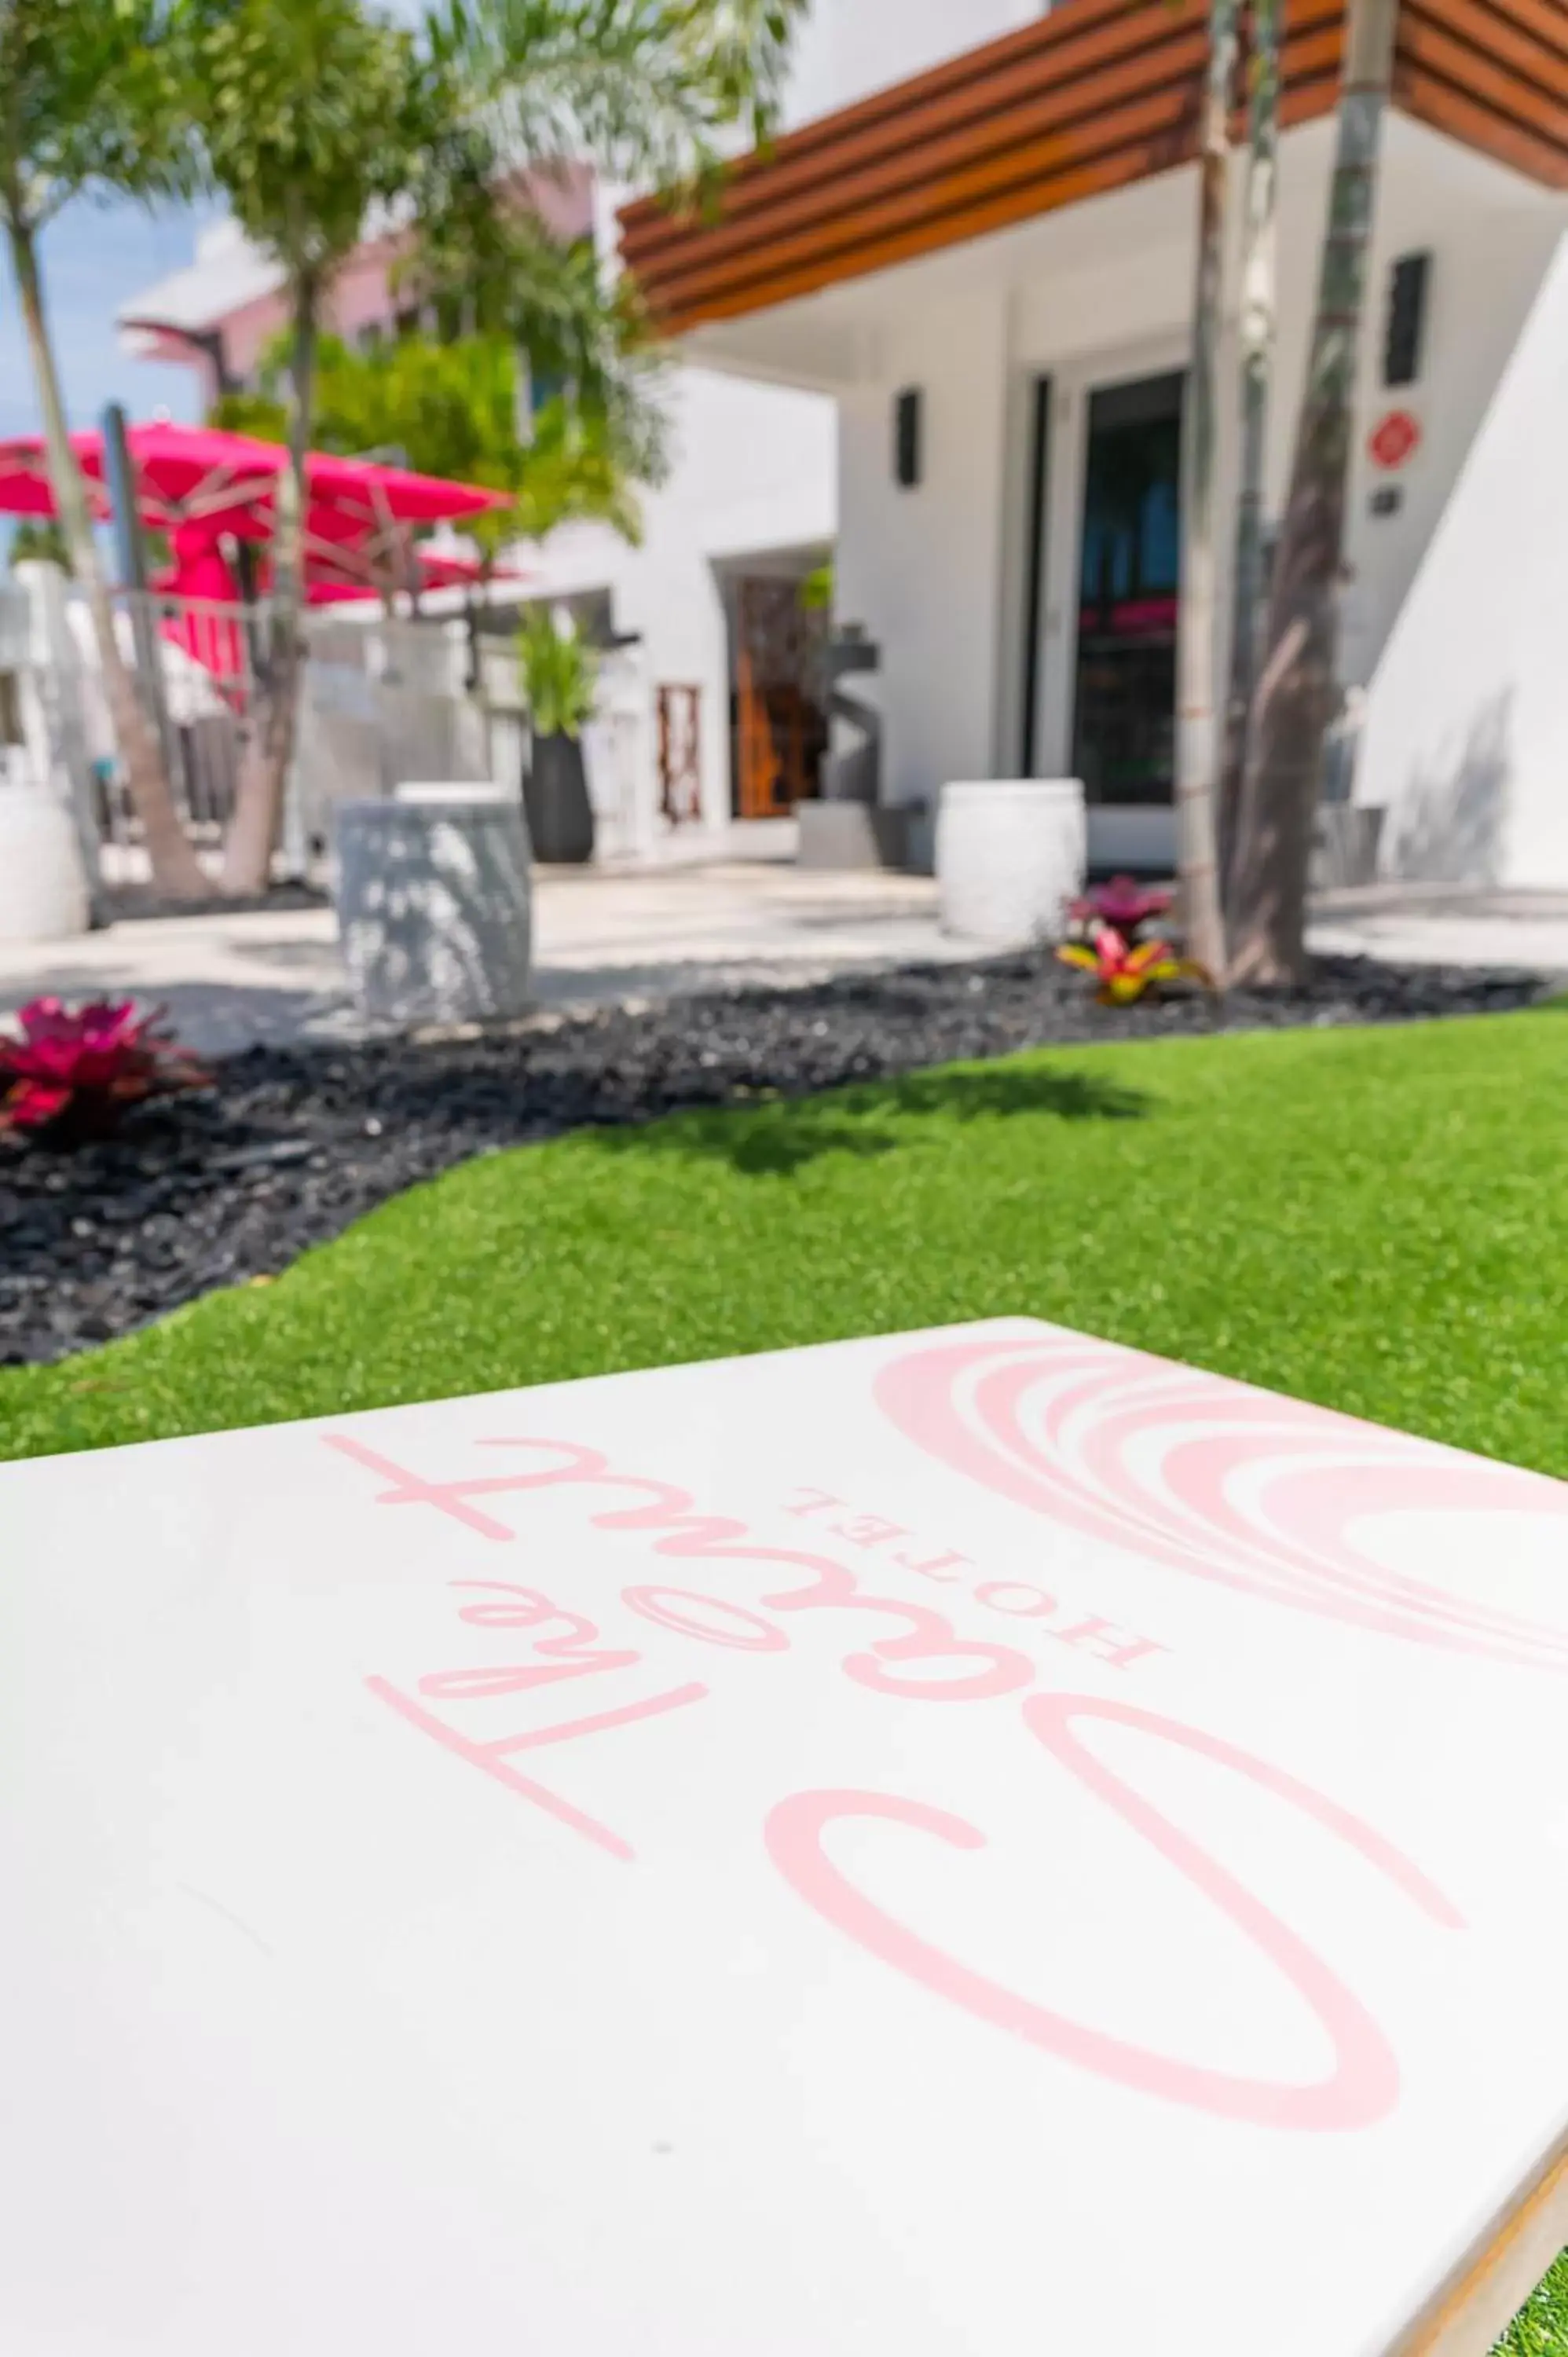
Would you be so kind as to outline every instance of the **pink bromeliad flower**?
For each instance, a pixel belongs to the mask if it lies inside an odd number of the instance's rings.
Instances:
[[[52,1131],[70,1137],[103,1134],[127,1107],[155,1094],[200,1083],[207,1076],[156,1028],[160,1009],[139,1016],[134,1002],[94,1002],[72,1010],[54,997],[40,997],[24,1006],[17,1017],[20,1037],[0,1035],[0,1130]]]
[[[1169,912],[1176,896],[1170,889],[1142,886],[1131,876],[1122,874],[1091,888],[1070,907],[1070,917],[1084,926],[1107,925],[1129,941],[1141,924]]]
[[[1096,929],[1090,943],[1072,942],[1061,944],[1055,952],[1060,961],[1090,974],[1097,983],[1096,996],[1101,1006],[1127,1006],[1173,982],[1192,983],[1212,991],[1213,979],[1199,963],[1179,956],[1169,942],[1156,939],[1130,945],[1121,933],[1104,922]]]

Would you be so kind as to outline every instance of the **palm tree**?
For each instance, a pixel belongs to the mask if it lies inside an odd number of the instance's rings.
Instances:
[[[246,760],[225,859],[225,888],[247,892],[265,883],[293,747],[300,679],[305,462],[313,424],[318,344],[336,273],[373,223],[403,224],[445,261],[470,237],[478,269],[506,218],[495,192],[507,169],[587,154],[622,176],[667,180],[702,173],[725,124],[767,119],[801,0],[449,0],[411,25],[352,0],[183,0],[186,103],[212,181],[248,235],[283,266],[290,311],[289,460],[280,482],[274,533],[271,652],[260,722]]]
[[[1187,949],[1211,974],[1224,975],[1225,947],[1216,840],[1215,548],[1215,470],[1218,351],[1223,287],[1230,106],[1237,63],[1239,0],[1211,0],[1208,70],[1200,145],[1197,257],[1190,368],[1182,439],[1182,554],[1177,661],[1176,801],[1177,856]]]
[[[325,332],[318,340],[313,445],[320,450],[351,456],[375,449],[399,450],[403,463],[418,471],[499,490],[511,504],[468,520],[464,530],[489,561],[511,540],[540,539],[569,519],[606,520],[632,542],[641,535],[638,486],[660,484],[668,473],[668,416],[656,396],[667,365],[629,280],[603,285],[591,240],[564,244],[530,214],[503,218],[451,249],[429,237],[399,271],[399,289],[445,327],[465,323],[458,335],[410,333],[359,350]],[[293,346],[286,333],[267,348],[255,389],[220,394],[209,412],[209,425],[285,444],[289,425],[284,393]]]
[[[150,200],[181,193],[190,182],[188,153],[172,135],[166,8],[159,0],[6,0],[0,7],[0,208],[35,377],[55,507],[75,577],[87,595],[106,699],[156,887],[174,896],[206,892],[208,882],[182,830],[156,738],[116,639],[113,610],[94,537],[85,482],[72,447],[45,299],[39,239],[49,220],[73,197],[110,189]]]
[[[494,191],[508,168],[583,156],[660,180],[701,172],[724,125],[768,112],[801,0],[453,0],[410,26],[352,0],[185,0],[187,100],[209,173],[248,235],[282,263],[291,313],[286,468],[278,489],[269,674],[224,858],[224,888],[252,892],[266,881],[295,737],[302,656],[304,468],[316,404],[316,355],[336,275],[372,222],[407,224],[438,258],[474,237],[477,270],[506,220]]]
[[[1273,568],[1264,660],[1259,673],[1245,765],[1235,867],[1232,978],[1268,983],[1297,981],[1305,970],[1305,929],[1307,872],[1326,733],[1335,714],[1338,590],[1343,566],[1344,518],[1367,258],[1375,199],[1381,123],[1391,82],[1398,0],[1349,0],[1336,154],[1320,267],[1317,305],[1288,502]]]
[[[320,324],[334,276],[363,237],[378,207],[388,216],[407,200],[426,151],[441,128],[442,73],[413,30],[366,12],[357,0],[186,0],[180,21],[186,95],[208,174],[248,236],[275,257],[285,274],[290,325],[286,400],[287,461],[278,479],[273,540],[272,619],[266,659],[225,850],[223,888],[237,894],[263,889],[268,878],[294,744],[302,663],[306,454],[310,446]]]
[[[1280,60],[1284,0],[1251,0],[1249,68],[1249,157],[1240,274],[1240,443],[1233,569],[1230,671],[1219,825],[1220,875],[1228,903],[1245,753],[1247,726],[1257,676],[1264,620],[1263,501],[1267,426],[1277,313],[1275,226],[1277,203]]]

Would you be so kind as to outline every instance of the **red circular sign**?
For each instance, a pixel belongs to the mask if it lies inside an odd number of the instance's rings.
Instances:
[[[1372,459],[1381,468],[1391,469],[1401,467],[1412,457],[1421,442],[1422,431],[1418,421],[1409,411],[1396,409],[1385,414],[1369,436],[1368,447]]]

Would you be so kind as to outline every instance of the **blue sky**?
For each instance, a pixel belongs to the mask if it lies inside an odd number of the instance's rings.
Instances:
[[[189,261],[198,221],[184,210],[166,209],[156,214],[122,203],[100,206],[81,201],[65,209],[45,233],[42,251],[45,297],[70,422],[76,427],[94,425],[107,401],[120,399],[133,418],[145,418],[161,407],[180,421],[194,421],[199,411],[195,371],[138,361],[120,350],[113,316],[120,302]],[[38,432],[40,425],[30,363],[7,260],[0,264],[0,438]],[[0,560],[8,547],[13,521],[0,516]]]
[[[145,417],[160,406],[184,421],[197,416],[194,373],[177,367],[135,361],[119,350],[113,322],[114,307],[125,298],[191,259],[196,225],[193,216],[168,209],[155,215],[123,203],[100,207],[80,201],[63,210],[46,233],[43,244],[44,286],[67,403],[74,427],[94,424],[105,401],[120,399],[133,416]],[[38,431],[39,424],[28,358],[7,264],[0,268],[0,437]]]

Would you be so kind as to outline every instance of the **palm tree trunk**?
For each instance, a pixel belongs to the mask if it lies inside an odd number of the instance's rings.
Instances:
[[[312,429],[318,326],[317,284],[307,277],[295,287],[287,459],[278,480],[273,544],[272,621],[267,674],[240,778],[234,814],[225,848],[223,888],[231,895],[253,894],[267,888],[295,737],[304,656],[302,624],[307,495],[305,468]]]
[[[1230,687],[1219,826],[1221,898],[1230,902],[1249,717],[1262,655],[1264,619],[1263,508],[1267,425],[1277,317],[1276,237],[1280,56],[1285,0],[1252,0],[1249,119],[1249,163],[1240,273],[1240,450],[1235,542]]]
[[[1218,349],[1223,286],[1230,105],[1237,59],[1239,0],[1211,0],[1208,74],[1199,161],[1198,245],[1190,369],[1182,437],[1182,549],[1177,659],[1176,801],[1177,856],[1187,948],[1217,979],[1223,976],[1226,956],[1216,842],[1217,715],[1215,636],[1217,605],[1214,516]]]
[[[77,580],[88,598],[106,702],[156,889],[174,898],[204,896],[210,888],[178,817],[157,741],[115,636],[113,613],[93,533],[85,483],[70,441],[45,311],[33,228],[18,210],[6,205],[6,224],[12,262],[36,379],[54,503]]]
[[[1237,845],[1232,979],[1266,983],[1297,982],[1305,969],[1305,929],[1307,875],[1326,733],[1335,710],[1338,591],[1343,565],[1344,518],[1367,258],[1374,204],[1381,122],[1391,81],[1398,0],[1351,0],[1346,32],[1336,157],[1320,269],[1318,301],[1287,507],[1273,572],[1265,659],[1260,674],[1249,737]]]

